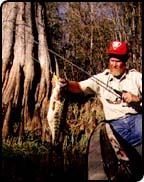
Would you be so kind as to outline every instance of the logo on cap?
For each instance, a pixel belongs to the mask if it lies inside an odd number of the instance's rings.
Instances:
[[[121,42],[116,41],[115,40],[112,44],[113,49],[115,50],[119,47],[121,46]]]

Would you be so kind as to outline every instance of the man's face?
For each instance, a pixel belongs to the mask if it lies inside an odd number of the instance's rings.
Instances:
[[[126,68],[126,64],[121,60],[117,58],[111,57],[109,60],[109,66],[110,72],[113,76],[117,77],[122,75],[124,72]]]

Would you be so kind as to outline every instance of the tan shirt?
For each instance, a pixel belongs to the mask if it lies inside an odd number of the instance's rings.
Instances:
[[[98,74],[91,77],[86,80],[82,81],[79,82],[81,88],[85,94],[97,93],[101,101],[102,102],[106,120],[118,119],[119,118],[123,117],[127,114],[134,114],[138,112],[131,106],[127,104],[122,101],[122,102],[118,104],[110,103],[106,100],[114,101],[118,99],[118,97],[117,95],[112,93],[107,90],[108,86],[119,91],[125,91],[130,92],[135,95],[140,96],[142,95],[142,74],[134,69],[128,70],[126,70],[122,77],[119,79],[116,78],[112,76],[109,69],[107,69],[103,72]],[[103,85],[102,81],[103,82],[105,83],[104,87],[103,87],[99,85]]]

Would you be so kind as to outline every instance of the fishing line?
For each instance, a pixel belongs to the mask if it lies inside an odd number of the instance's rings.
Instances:
[[[50,52],[54,54],[70,64],[74,67],[78,69],[82,72],[89,76],[90,78],[91,79],[101,86],[105,89],[112,93],[113,94],[118,97],[121,98],[121,96],[115,92],[115,90],[111,87],[106,84],[102,81],[95,77],[90,74],[82,68],[73,63],[65,58],[64,58],[58,54],[54,51],[48,48],[47,48],[49,52]]]
[[[116,92],[114,89],[102,81],[90,74],[82,68],[72,62],[65,58],[60,55],[54,51],[50,49],[47,47],[47,50],[53,54],[60,58],[68,63],[82,72],[89,76],[91,80],[92,80],[105,89],[117,97],[121,99],[122,99],[121,95],[117,93]],[[18,34],[14,28],[15,33],[19,36],[21,36],[23,35],[19,33],[25,33],[23,32],[19,32]],[[38,60],[32,56],[31,56],[33,60],[39,63],[40,64],[39,60]],[[38,45],[39,43],[38,41],[34,40],[34,43]],[[8,25],[7,28],[10,28]],[[51,62],[50,65],[51,67]]]

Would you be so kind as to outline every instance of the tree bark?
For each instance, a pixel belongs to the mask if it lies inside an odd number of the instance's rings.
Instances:
[[[9,78],[4,78],[7,76],[6,70],[8,66],[11,66],[12,52],[13,43],[14,35],[14,27],[16,19],[17,11],[16,12],[17,7],[15,3],[13,2],[9,3],[5,3],[3,4],[2,13],[2,57],[3,61],[2,72],[2,83],[4,79],[5,79],[5,83],[7,83],[7,79]],[[9,14],[6,13],[9,12]]]
[[[48,50],[47,35],[46,37],[45,12],[44,3],[18,2],[5,2],[2,7],[2,84],[2,114],[3,122],[2,135],[5,140],[8,135],[14,135],[13,125],[17,127],[17,131],[16,135],[22,138],[23,132],[32,131],[38,131],[39,136],[42,136],[47,124],[46,119],[47,112],[49,99],[49,92],[51,88],[50,81],[50,71],[51,59]]]

